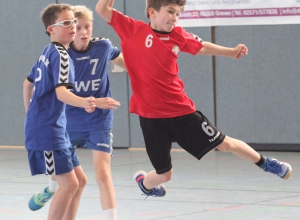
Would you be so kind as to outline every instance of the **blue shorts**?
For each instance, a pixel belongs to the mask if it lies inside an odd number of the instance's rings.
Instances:
[[[68,132],[72,146],[83,145],[87,146],[85,147],[94,150],[106,152],[112,155],[113,151],[112,145],[113,141],[113,135],[111,130],[106,130],[100,129],[102,130],[98,130],[86,132]]]
[[[28,152],[28,157],[31,173],[33,175],[41,174],[52,175],[57,175],[67,173],[73,170],[74,168],[75,167],[80,165],[80,163],[74,147],[73,147],[65,149],[52,151],[29,150],[27,150]]]

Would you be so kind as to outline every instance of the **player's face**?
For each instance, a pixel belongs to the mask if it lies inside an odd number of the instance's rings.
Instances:
[[[67,48],[70,42],[71,42],[74,40],[76,29],[75,30],[76,25],[73,23],[68,27],[60,26],[56,26],[50,27],[51,29],[51,35],[52,41],[55,41],[60,43]],[[60,13],[56,21],[56,23],[67,20],[73,20],[75,19],[74,15],[72,11],[65,10]]]
[[[151,27],[156,30],[160,31],[171,32],[177,23],[178,21],[181,10],[180,6],[174,3],[172,3],[165,6],[161,7],[160,11],[158,12],[154,10],[152,16],[151,23]]]
[[[93,24],[93,23],[91,20],[83,18],[78,18],[78,23],[76,27],[76,33],[75,38],[73,44],[77,50],[83,50],[87,49],[88,46],[92,36]]]

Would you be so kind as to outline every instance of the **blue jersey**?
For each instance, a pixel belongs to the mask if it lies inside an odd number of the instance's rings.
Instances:
[[[69,137],[66,131],[66,119],[65,110],[66,104],[58,100],[56,94],[56,88],[60,86],[65,86],[69,89],[73,88],[74,78],[74,65],[68,54],[66,49],[59,43],[54,42],[45,47],[36,63],[33,67],[27,78],[30,82],[34,83],[34,90],[25,120],[25,149],[48,151],[58,150],[71,147]]]
[[[74,62],[75,66],[75,78],[74,89],[71,91],[76,95],[83,97],[87,97],[92,96],[96,98],[105,97],[111,97],[110,84],[108,74],[108,62],[118,57],[121,52],[115,47],[114,47],[108,39],[100,38],[92,38],[88,48],[84,51],[77,51],[72,48],[72,42],[68,51],[70,56]],[[101,109],[97,108],[93,113],[87,113],[83,108],[79,108],[67,105],[66,109],[67,119],[67,132],[84,132],[102,129],[112,129],[113,114],[113,110],[109,109]]]

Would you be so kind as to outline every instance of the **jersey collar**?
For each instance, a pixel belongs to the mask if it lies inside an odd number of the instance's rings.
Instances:
[[[71,42],[69,47],[74,51],[77,53],[81,53],[82,54],[87,52],[91,49],[92,43],[91,45],[91,41],[90,41],[88,46],[87,49],[83,50],[84,51],[76,50],[73,46],[73,42]]]

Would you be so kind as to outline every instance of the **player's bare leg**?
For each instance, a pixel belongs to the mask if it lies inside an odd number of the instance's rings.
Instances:
[[[217,146],[217,149],[223,152],[230,152],[244,159],[249,160],[255,163],[257,163],[260,159],[261,158],[260,154],[244,142],[230,137],[226,136],[224,140],[221,144]]]
[[[217,146],[217,150],[218,149],[223,152],[231,152],[239,157],[253,162],[258,166],[264,170],[264,171],[272,173],[276,175],[285,180],[287,180],[291,174],[292,172],[292,167],[287,163],[278,161],[277,159],[269,158],[270,157],[265,157],[261,155],[248,145],[245,142],[226,136],[224,140],[221,144]]]
[[[71,220],[75,219],[80,201],[82,193],[87,182],[87,178],[81,166],[76,166],[74,169],[79,185],[77,190],[69,206],[68,210],[65,215],[63,219],[64,220]]]
[[[93,159],[95,174],[95,178],[99,188],[100,198],[101,205],[104,212],[106,212],[106,215],[110,215],[110,217],[105,217],[108,219],[116,219],[116,203],[115,192],[112,179],[111,168],[111,155],[108,153],[100,151],[94,150],[93,151]]]
[[[161,174],[157,174],[155,170],[153,170],[148,173],[147,174],[143,182],[143,184],[147,189],[151,189],[160,184],[165,183],[171,180],[173,174],[173,170],[171,168],[171,170],[165,173]]]
[[[67,216],[67,212],[72,200],[78,189],[79,185],[74,169],[71,172],[55,176],[59,186],[51,202],[49,210],[48,219],[49,220],[59,220],[63,219],[66,214]]]

